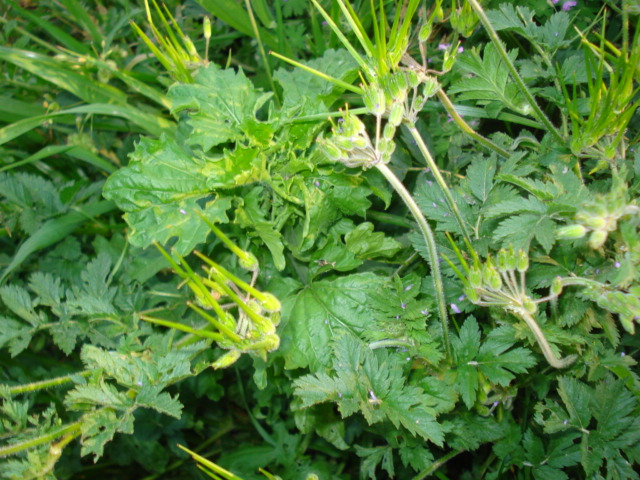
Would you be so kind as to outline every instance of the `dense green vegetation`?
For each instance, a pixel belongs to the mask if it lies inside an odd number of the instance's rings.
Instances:
[[[0,0],[0,397],[0,477],[10,479],[123,478],[252,478],[579,479],[635,479],[640,458],[640,382],[636,359],[640,345],[635,329],[640,319],[640,116],[640,6],[635,1],[501,1],[279,0],[91,1],[67,0]]]

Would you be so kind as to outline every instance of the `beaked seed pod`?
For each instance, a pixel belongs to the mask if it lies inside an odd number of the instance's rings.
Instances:
[[[212,363],[212,368],[216,369],[225,368],[230,366],[236,362],[241,356],[241,352],[237,350],[231,350],[222,356]]]
[[[477,266],[472,266],[469,271],[469,275],[468,277],[470,286],[475,289],[482,286],[482,271]]]
[[[409,85],[411,88],[415,88],[419,85],[420,85],[421,81],[420,77],[416,71],[412,70],[409,70],[404,73],[406,73],[407,81]]]
[[[507,254],[506,265],[507,263],[507,269],[513,271],[516,269],[517,265],[517,255],[514,248],[512,244],[509,247]]]

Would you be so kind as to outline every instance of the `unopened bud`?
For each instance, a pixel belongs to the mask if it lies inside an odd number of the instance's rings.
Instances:
[[[279,312],[281,309],[281,304],[276,296],[268,292],[263,292],[262,294],[261,305],[264,310],[268,312]]]
[[[387,123],[383,131],[383,137],[387,140],[393,140],[394,136],[395,136],[396,128],[393,124],[389,123]]]
[[[522,304],[526,311],[530,314],[535,314],[537,310],[537,306],[534,301],[530,298],[526,297],[523,302]]]
[[[578,239],[584,237],[588,230],[583,225],[579,224],[565,226],[557,230],[556,234],[557,238],[562,239]]]
[[[552,282],[550,290],[551,294],[556,296],[560,295],[563,289],[562,279],[560,276],[556,276]]]
[[[231,350],[223,355],[210,365],[215,369],[225,368],[230,366],[236,362],[241,356],[241,352],[237,350]]]
[[[391,111],[389,115],[389,123],[395,126],[399,126],[403,119],[404,118],[405,110],[403,103],[397,102],[393,104]]]
[[[519,272],[525,272],[529,267],[529,261],[527,253],[523,249],[519,249],[518,252],[517,264],[516,267]]]
[[[473,289],[478,288],[482,286],[482,271],[478,268],[474,266],[473,265],[470,269],[469,274],[469,283]]]
[[[383,115],[386,109],[386,98],[384,93],[380,87],[376,84],[371,84],[365,91],[363,96],[363,100],[367,109],[372,115],[379,116]]]
[[[407,81],[410,87],[412,88],[416,88],[421,82],[420,75],[419,77],[418,73],[412,70],[411,70],[404,72],[406,73]]]
[[[204,36],[207,40],[211,38],[211,22],[209,17],[205,17],[204,20],[203,24]]]
[[[243,251],[243,255],[239,255],[239,265],[243,268],[250,271],[257,271],[259,268],[259,262],[257,258],[250,252]]]
[[[607,239],[608,233],[606,230],[596,230],[591,233],[588,242],[589,246],[593,249],[597,249],[603,246]]]
[[[428,24],[423,25],[420,30],[419,33],[419,43],[423,43],[427,41],[432,31],[432,27],[431,24],[427,23]]]
[[[423,94],[425,98],[429,98],[436,94],[440,90],[440,85],[435,77],[430,76],[424,81]]]
[[[517,255],[513,246],[514,245],[510,245],[510,246],[507,253],[506,263],[507,269],[513,271],[516,269],[517,265]]]
[[[508,254],[506,249],[502,249],[498,252],[497,257],[497,266],[499,271],[501,272],[505,272],[508,270],[507,263],[507,258]]]

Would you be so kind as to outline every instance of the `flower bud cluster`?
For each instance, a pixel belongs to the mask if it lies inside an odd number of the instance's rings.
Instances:
[[[640,321],[640,286],[635,286],[629,289],[628,293],[602,285],[601,287],[596,287],[588,288],[583,291],[584,295],[597,303],[602,308],[610,312],[618,314],[620,322],[623,327],[628,332],[633,335],[635,332],[635,323]]]
[[[621,184],[610,193],[603,195],[596,195],[595,199],[582,205],[575,217],[577,223],[560,228],[557,233],[558,238],[569,239],[578,239],[589,235],[588,243],[591,248],[596,249],[601,248],[607,240],[609,234],[618,229],[618,221],[623,217],[630,215],[640,216],[640,208],[633,202],[627,202],[625,185]]]
[[[356,116],[346,111],[343,117],[339,119],[337,123],[332,122],[332,135],[327,138],[320,137],[319,142],[324,153],[332,160],[342,163],[348,167],[354,168],[359,167],[366,169],[371,168],[381,161],[388,163],[395,148],[395,143],[391,140],[380,139],[377,143],[377,150],[372,143],[363,122]]]

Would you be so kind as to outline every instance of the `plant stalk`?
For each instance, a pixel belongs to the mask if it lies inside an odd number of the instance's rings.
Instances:
[[[74,423],[64,426],[54,431],[16,444],[0,447],[0,458],[10,455],[12,455],[31,448],[51,442],[57,438],[74,433],[79,435],[81,427],[81,422],[79,421]]]
[[[564,139],[560,133],[541,109],[535,99],[519,74],[513,63],[509,57],[496,31],[491,24],[483,9],[477,0],[468,0],[497,50],[510,72],[519,89],[526,99],[534,111],[536,117],[559,142],[563,144],[565,143]]]
[[[466,225],[461,216],[451,193],[435,162],[421,136],[414,124],[407,124],[406,126],[424,157],[430,169],[442,191],[449,207],[459,224],[466,241],[471,245],[471,238]]]
[[[400,196],[409,209],[417,223],[425,241],[427,247],[436,295],[436,302],[441,323],[447,359],[450,360],[452,357],[451,346],[448,331],[448,324],[446,304],[442,279],[439,264],[438,252],[433,233],[425,218],[414,199],[404,186],[390,169],[384,163],[378,163],[376,166]]]

